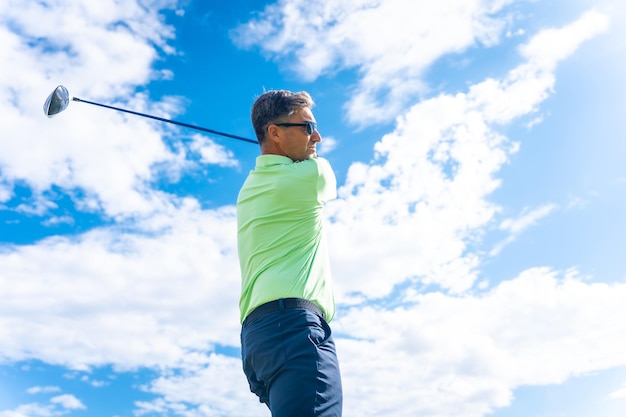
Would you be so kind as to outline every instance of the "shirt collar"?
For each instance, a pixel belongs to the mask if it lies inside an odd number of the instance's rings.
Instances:
[[[272,154],[265,154],[257,156],[256,161],[256,167],[262,167],[276,165],[283,165],[292,164],[295,162],[287,156]]]

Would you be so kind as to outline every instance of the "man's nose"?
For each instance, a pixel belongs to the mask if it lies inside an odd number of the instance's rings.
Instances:
[[[316,129],[311,135],[311,140],[314,142],[321,142],[322,140],[322,138],[318,130]]]

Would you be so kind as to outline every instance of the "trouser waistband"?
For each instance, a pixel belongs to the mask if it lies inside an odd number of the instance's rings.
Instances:
[[[322,318],[326,318],[321,309],[314,303],[308,300],[299,298],[283,298],[263,304],[254,309],[245,319],[243,323],[244,326],[251,321],[270,313],[283,310],[302,309],[310,310]]]

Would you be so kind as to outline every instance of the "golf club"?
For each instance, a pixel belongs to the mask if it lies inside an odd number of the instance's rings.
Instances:
[[[127,113],[181,126],[206,132],[234,139],[251,143],[258,144],[257,141],[243,137],[206,128],[186,123],[142,113],[85,100],[76,97],[72,97],[72,101],[81,102]],[[55,89],[48,97],[44,104],[44,112],[48,117],[52,117],[64,111],[69,106],[69,94],[67,89],[63,85],[59,85]]]

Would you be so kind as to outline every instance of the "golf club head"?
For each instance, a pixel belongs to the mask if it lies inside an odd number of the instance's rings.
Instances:
[[[56,115],[66,109],[69,103],[69,94],[67,89],[64,86],[60,85],[49,95],[44,104],[44,112],[48,117],[52,117]]]

